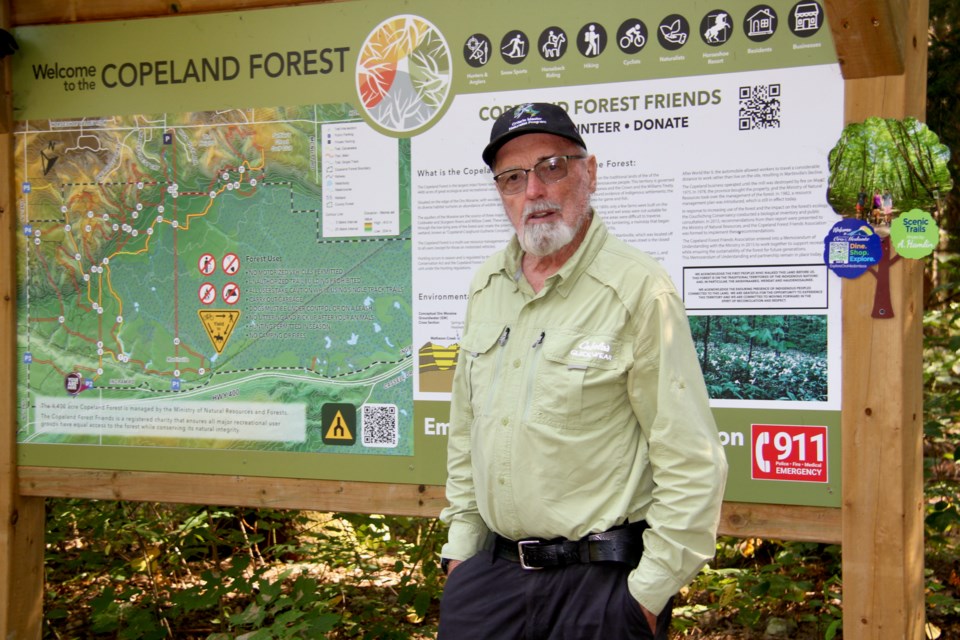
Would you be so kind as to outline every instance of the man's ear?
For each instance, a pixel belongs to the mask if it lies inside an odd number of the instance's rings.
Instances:
[[[594,193],[596,189],[597,169],[597,160],[595,155],[591,154],[586,160],[589,179],[589,187],[590,193]]]

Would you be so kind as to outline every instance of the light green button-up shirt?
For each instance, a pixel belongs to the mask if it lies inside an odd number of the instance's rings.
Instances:
[[[450,503],[440,517],[450,524],[449,540],[441,552],[446,559],[468,559],[486,544],[491,531],[513,540],[529,537],[578,539],[628,521],[647,520],[642,561],[630,575],[628,585],[633,596],[650,611],[658,614],[670,598],[712,557],[727,469],[682,302],[667,274],[655,260],[611,235],[596,215],[575,255],[535,293],[520,271],[521,250],[516,239],[480,267],[471,284],[466,323],[455,373],[449,432],[447,497]]]

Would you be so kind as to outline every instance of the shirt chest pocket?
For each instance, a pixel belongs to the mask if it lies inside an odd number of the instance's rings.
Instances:
[[[496,397],[498,381],[503,358],[503,346],[509,335],[509,329],[503,324],[478,322],[471,325],[462,338],[460,347],[464,354],[463,361],[468,370],[470,400],[474,415],[482,415],[488,412],[491,405],[491,399]]]
[[[531,420],[567,429],[586,430],[602,427],[613,412],[629,401],[626,395],[626,374],[629,364],[628,354],[619,340],[607,335],[565,331],[547,331],[543,340],[541,358],[537,364],[535,391],[532,406]]]

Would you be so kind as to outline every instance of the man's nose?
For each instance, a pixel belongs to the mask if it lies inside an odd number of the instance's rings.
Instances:
[[[527,180],[525,194],[528,199],[535,199],[541,196],[545,193],[547,186],[533,170],[527,173]]]

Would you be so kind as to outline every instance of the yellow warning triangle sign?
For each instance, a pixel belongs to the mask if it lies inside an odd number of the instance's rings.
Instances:
[[[353,440],[354,438],[347,423],[344,418],[341,412],[338,410],[333,418],[324,438],[326,440]]]
[[[218,354],[222,352],[236,325],[241,312],[238,310],[198,310],[198,314],[201,322],[211,342]]]

